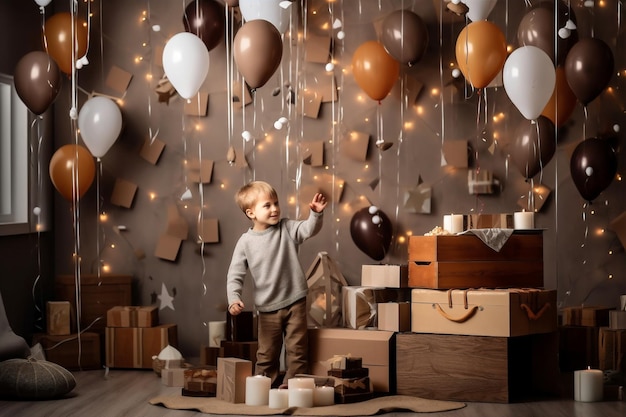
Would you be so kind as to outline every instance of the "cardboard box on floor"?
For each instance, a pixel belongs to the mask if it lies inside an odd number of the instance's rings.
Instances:
[[[395,333],[390,331],[368,330],[360,330],[339,328],[311,329],[309,331],[309,349],[311,373],[315,375],[326,376],[329,368],[327,361],[335,355],[348,355],[362,358],[362,366],[369,369],[369,375],[375,392],[395,393]]]

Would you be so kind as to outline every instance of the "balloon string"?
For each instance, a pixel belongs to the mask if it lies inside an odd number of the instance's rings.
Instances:
[[[377,133],[377,139],[376,143],[380,144],[384,143],[383,134],[383,124],[382,109],[381,111],[382,104],[379,102],[376,107]],[[383,200],[382,199],[382,165],[383,161],[382,156],[383,151],[379,149],[378,156],[378,177],[379,181],[378,186],[379,201]]]
[[[441,144],[441,151],[442,157],[444,156],[443,149],[445,138],[445,112],[444,89],[444,84],[443,55],[443,26],[444,6],[444,2],[439,2],[440,7],[439,20],[439,67],[440,87],[439,96],[441,116],[441,138],[440,136]]]
[[[77,361],[79,369],[80,367],[82,352],[82,346],[80,338],[81,330],[82,307],[81,286],[81,275],[80,234],[80,203],[79,182],[78,145],[75,149],[74,160],[71,171],[72,175],[72,197],[74,244],[74,264],[75,292],[76,318],[78,338],[78,356]]]
[[[201,267],[201,279],[203,294],[205,297],[207,293],[207,286],[205,281],[206,275],[206,263],[204,255],[205,244],[204,231],[204,188],[202,174],[202,163],[203,159],[202,144],[201,138],[198,138],[198,152],[200,164],[200,179],[198,187],[200,206],[198,217],[198,229],[202,232],[197,234],[200,242]]]
[[[44,330],[43,317],[43,311],[38,302],[36,294],[36,290],[41,279],[41,219],[41,210],[40,203],[42,199],[42,192],[41,157],[41,150],[42,138],[41,125],[42,117],[38,116],[32,122],[36,125],[37,133],[37,148],[35,153],[31,143],[31,160],[37,161],[36,166],[37,190],[34,205],[36,210],[34,214],[36,218],[36,276],[33,283],[32,290],[33,303],[37,314],[35,321],[35,325],[38,330]],[[31,132],[33,126],[31,124]]]
[[[101,194],[100,183],[102,172],[102,162],[100,157],[96,157],[96,162],[97,166],[96,175],[97,217],[96,222],[96,270],[98,283],[100,283],[101,277],[101,255],[100,242],[101,238],[100,234],[102,225],[101,222],[102,207],[101,200]]]
[[[156,132],[154,132],[152,127],[153,123],[152,95],[148,93],[147,97],[148,127],[149,141],[150,145],[152,145],[160,132],[160,124],[157,125]],[[154,55],[152,51],[152,47],[150,47],[150,76],[147,78],[149,91],[153,89],[154,59]],[[151,15],[150,0],[148,0],[146,5],[147,15],[148,22],[151,22]],[[148,45],[151,46],[152,44],[152,29],[150,23],[148,26]],[[157,121],[161,119],[157,117]]]
[[[228,130],[227,134],[229,149],[232,145],[233,127],[233,84],[230,54],[231,38],[231,25],[230,18],[231,12],[230,8],[227,4],[224,9],[225,11],[225,33],[226,63],[226,77],[227,95],[226,99],[227,111],[227,118]],[[244,105],[244,99],[242,96],[240,103]]]

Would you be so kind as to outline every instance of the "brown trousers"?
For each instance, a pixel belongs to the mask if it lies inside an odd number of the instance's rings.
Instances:
[[[255,371],[257,375],[264,375],[270,378],[274,387],[282,382],[278,379],[280,368],[280,358],[283,342],[285,343],[286,363],[286,371],[284,382],[298,374],[305,374],[309,372],[308,359],[308,332],[306,304],[306,297],[289,306],[273,312],[258,312],[258,346],[256,367]]]

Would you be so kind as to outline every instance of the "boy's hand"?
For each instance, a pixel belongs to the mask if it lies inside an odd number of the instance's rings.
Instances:
[[[238,301],[234,302],[228,307],[228,311],[231,315],[235,316],[241,313],[244,309],[244,303],[241,301]]]
[[[317,213],[321,213],[325,208],[327,206],[327,202],[324,196],[320,193],[316,193],[313,198],[309,206],[310,206],[311,210],[312,210]]]

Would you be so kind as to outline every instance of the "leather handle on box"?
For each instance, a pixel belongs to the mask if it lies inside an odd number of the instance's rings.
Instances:
[[[520,308],[526,311],[527,315],[530,320],[538,320],[544,313],[546,311],[551,307],[550,303],[546,303],[537,313],[534,313],[530,307],[526,304],[520,304]]]
[[[450,321],[458,323],[464,323],[475,315],[479,308],[478,306],[474,306],[469,309],[467,313],[460,317],[455,318],[451,316],[438,304],[433,304],[437,311],[445,318]]]

